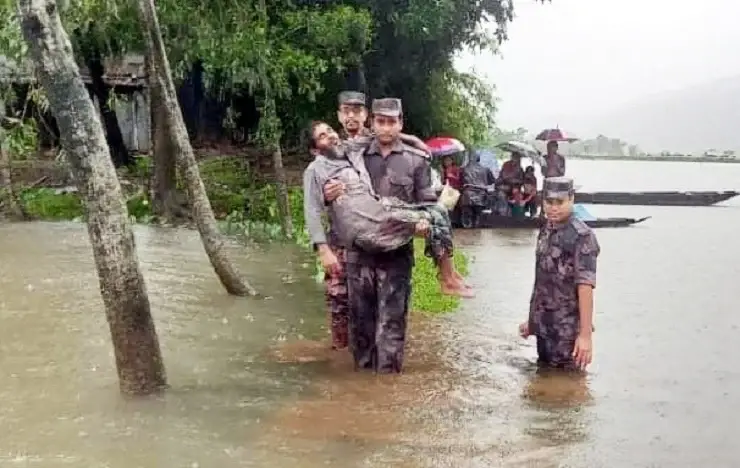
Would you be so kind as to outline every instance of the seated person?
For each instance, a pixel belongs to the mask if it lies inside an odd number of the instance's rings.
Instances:
[[[460,167],[457,166],[452,156],[445,156],[442,160],[442,183],[447,184],[451,187],[459,191],[462,189],[462,173]]]
[[[524,173],[522,192],[525,204],[524,205],[524,213],[532,217],[536,216],[537,212],[537,179],[534,168],[533,166],[528,166]]]
[[[421,205],[411,205],[394,198],[381,198],[375,194],[362,157],[363,141],[355,140],[349,144],[341,143],[337,134],[330,126],[322,122],[315,122],[310,125],[309,149],[315,158],[303,174],[304,198],[304,209],[307,229],[314,245],[326,244],[325,232],[321,220],[322,213],[327,209],[333,229],[343,247],[353,247],[370,252],[386,252],[396,250],[412,241],[414,235],[424,233],[426,240],[425,254],[433,259],[440,272],[439,279],[443,294],[471,297],[472,293],[462,280],[462,276],[456,271],[452,259],[453,253],[452,230],[447,208],[439,204]],[[323,187],[329,180],[336,180],[344,184],[344,193],[326,206],[323,195]]]
[[[514,186],[511,190],[511,193],[508,200],[511,214],[511,216],[519,218],[524,216],[524,209],[525,203],[523,194],[518,186]]]
[[[492,211],[494,215],[501,216],[511,216],[511,209],[508,200],[509,199],[508,192],[509,188],[506,186],[497,186],[495,191],[493,195],[493,204]]]
[[[496,183],[507,191],[507,195],[511,194],[513,187],[522,185],[524,174],[524,172],[521,167],[521,163],[522,155],[517,152],[512,152],[510,159],[504,162],[499,173]]]

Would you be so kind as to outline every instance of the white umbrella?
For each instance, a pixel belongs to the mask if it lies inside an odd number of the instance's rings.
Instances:
[[[523,156],[528,157],[541,166],[544,162],[541,153],[531,144],[525,142],[514,140],[510,140],[496,145],[497,148],[503,151],[512,152],[520,152]]]

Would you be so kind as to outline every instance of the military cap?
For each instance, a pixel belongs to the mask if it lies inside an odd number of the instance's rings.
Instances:
[[[366,106],[366,98],[364,94],[360,92],[354,91],[343,91],[339,93],[338,98],[339,105],[347,104],[348,105],[359,105]]]
[[[372,105],[372,113],[376,115],[381,115],[391,117],[399,117],[402,113],[402,104],[400,99],[392,98],[384,98],[382,99],[377,99],[373,100]]]
[[[574,184],[572,179],[568,177],[553,177],[551,178],[546,178],[543,185],[543,190],[544,198],[549,199],[565,199],[574,194]]]

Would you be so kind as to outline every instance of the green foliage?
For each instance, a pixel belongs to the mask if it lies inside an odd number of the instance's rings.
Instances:
[[[487,0],[482,2],[475,0],[412,0],[401,2],[357,0],[373,12],[373,50],[368,53],[364,61],[370,93],[374,96],[394,96],[403,99],[407,131],[427,136],[439,134],[450,134],[475,143],[484,142],[485,131],[491,127],[495,103],[487,97],[480,101],[476,99],[487,86],[479,79],[455,72],[453,62],[454,55],[462,49],[495,52],[496,45],[506,37],[506,26],[513,17],[513,1]],[[464,126],[472,126],[473,130],[466,130]]]
[[[144,220],[148,220],[152,215],[151,204],[148,196],[143,193],[137,193],[127,199],[126,203],[129,216],[133,219],[140,222],[144,222]]]
[[[416,262],[413,273],[411,306],[412,310],[432,314],[441,314],[455,311],[460,305],[460,298],[441,294],[437,276],[437,269],[431,260],[424,255],[424,241],[416,238],[414,249]],[[453,260],[458,271],[465,277],[468,273],[468,259],[458,249]]]
[[[46,188],[36,188],[34,189],[27,189],[20,192],[19,199],[25,213],[32,218],[46,220],[70,220],[79,218],[84,216],[84,207],[77,193],[73,192],[63,193],[58,193],[54,189]]]
[[[493,135],[496,130],[495,123],[496,99],[493,93],[493,88],[476,75],[469,73],[463,73],[450,69],[433,75],[430,80],[431,94],[430,104],[435,107],[429,110],[428,126],[424,133],[442,133],[453,136],[469,144],[476,146],[491,144]]]

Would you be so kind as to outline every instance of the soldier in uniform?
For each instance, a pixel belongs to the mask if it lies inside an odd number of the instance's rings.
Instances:
[[[564,177],[546,178],[543,189],[544,208],[547,221],[540,231],[537,242],[535,278],[528,321],[520,325],[520,335],[525,338],[534,334],[537,339],[538,362],[543,366],[567,369],[585,369],[592,359],[593,305],[593,292],[596,282],[597,258],[600,252],[598,241],[590,228],[573,214],[574,188],[572,179]]]
[[[366,98],[363,93],[354,91],[344,91],[339,93],[338,98],[338,104],[337,117],[339,122],[342,126],[342,131],[339,136],[344,140],[351,140],[358,137],[366,136],[370,136],[371,132],[365,125],[368,115],[366,104]]]
[[[350,304],[350,344],[356,367],[371,369],[381,373],[401,372],[403,363],[408,311],[411,288],[411,274],[414,261],[412,242],[394,251],[378,253],[369,253],[354,249],[347,250],[347,275]],[[395,197],[406,203],[436,202],[437,197],[431,182],[431,169],[428,156],[425,152],[403,143],[401,139],[402,119],[402,102],[398,99],[387,98],[374,100],[372,106],[372,123],[374,136],[363,156],[364,162],[375,192],[382,197]],[[342,184],[329,182],[324,187],[324,197],[328,202],[336,199],[344,190]]]
[[[346,275],[346,249],[341,246],[336,234],[330,226],[326,241],[320,249],[320,257],[325,270],[324,278],[326,300],[330,322],[332,349],[342,349],[348,346],[348,299]],[[368,115],[365,94],[355,91],[341,91],[338,96],[338,103],[337,118],[342,126],[341,139],[346,140],[369,140],[372,135],[371,131],[365,126]],[[416,136],[401,134],[401,137],[406,143],[426,151],[426,145]]]
[[[345,349],[348,345],[349,303],[346,278],[346,250],[340,243],[335,232],[330,226],[325,244],[318,244],[317,247],[324,270],[325,294],[330,324],[332,349]],[[341,137],[346,140],[350,140],[360,137],[370,137],[370,132],[365,126],[367,116],[366,99],[363,93],[352,91],[344,91],[338,94],[338,104],[337,117],[343,128]]]

